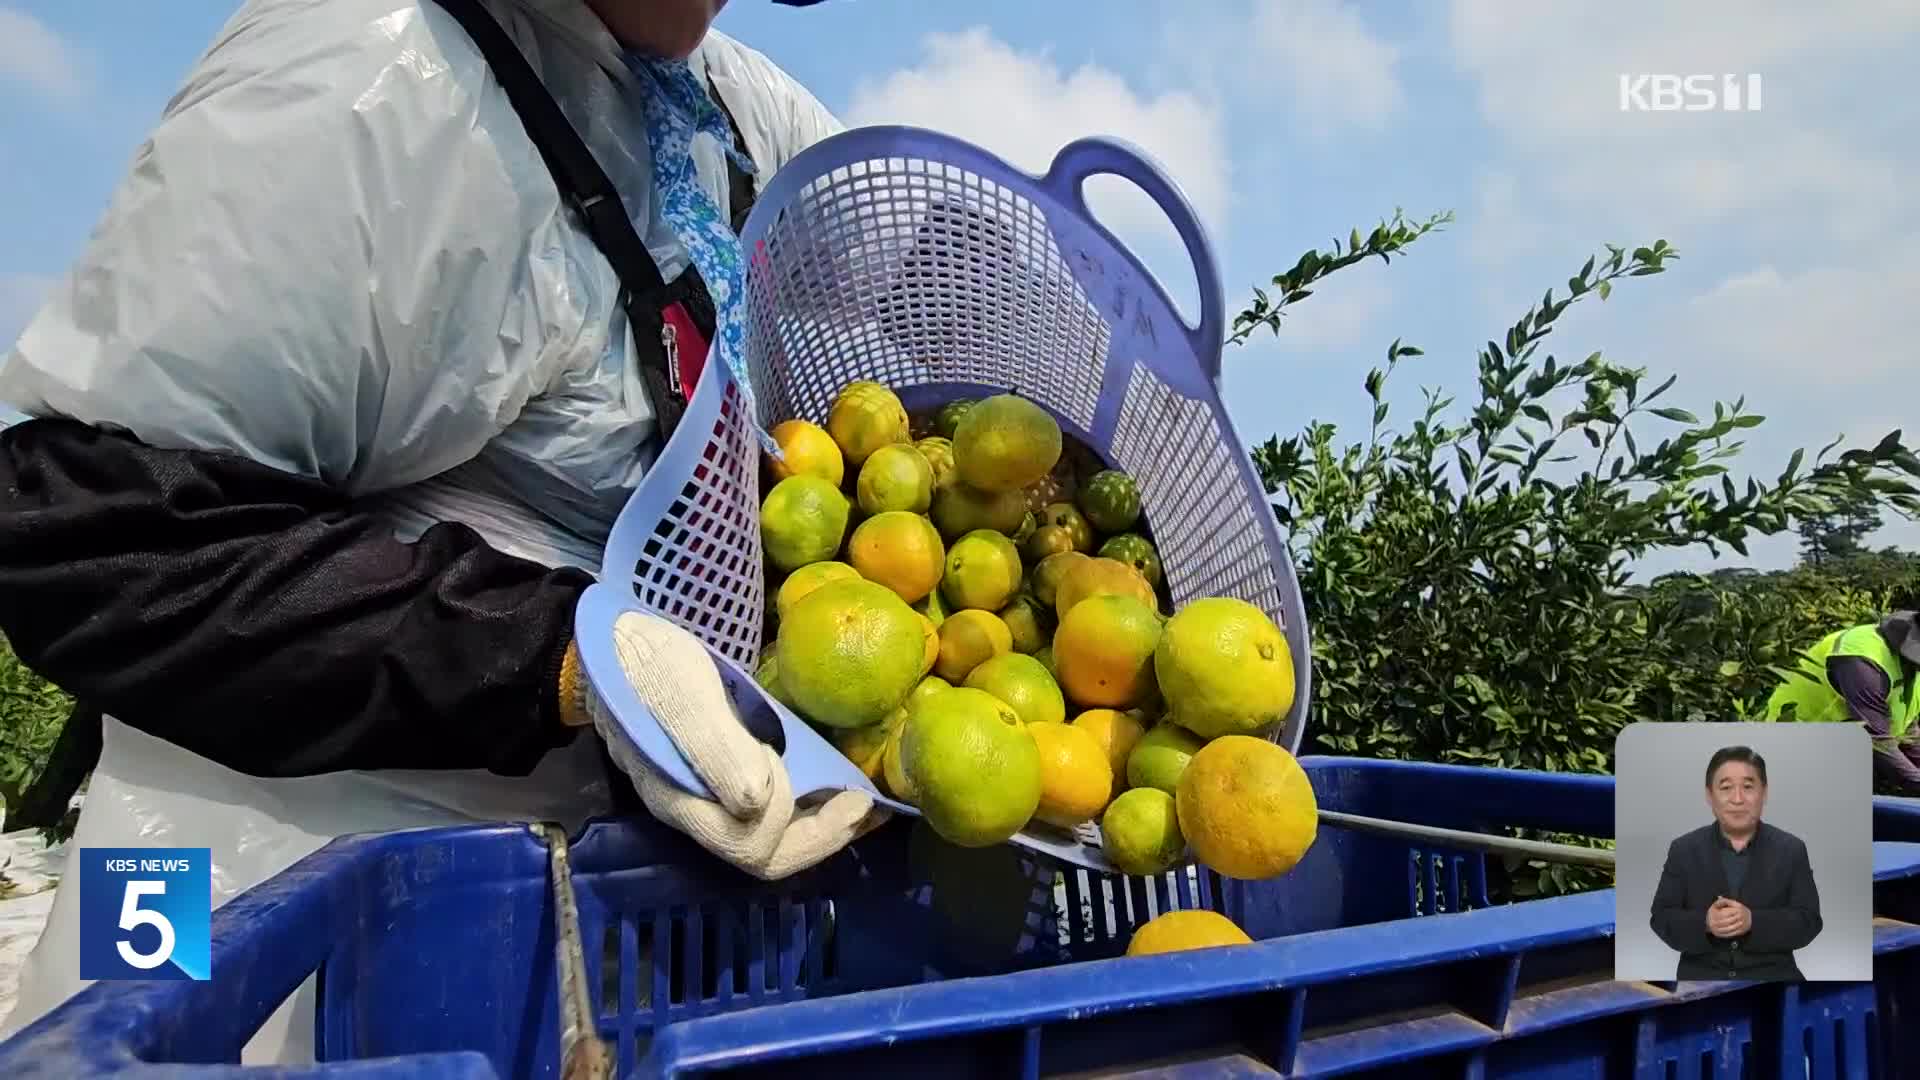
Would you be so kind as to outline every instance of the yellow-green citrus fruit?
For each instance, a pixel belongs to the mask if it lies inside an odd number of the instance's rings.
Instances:
[[[1252,944],[1252,938],[1225,916],[1206,909],[1170,911],[1137,928],[1126,951],[1126,956],[1142,956],[1197,949]]]
[[[935,589],[944,573],[946,551],[937,530],[923,516],[905,511],[887,511],[866,519],[855,528],[848,546],[848,557],[854,569],[865,579],[887,586],[909,604],[921,602]]]
[[[1262,880],[1283,874],[1295,867],[1314,842],[1317,832],[1317,802],[1309,778],[1293,754],[1266,739],[1230,734],[1209,742],[1190,760],[1176,787],[1177,816],[1197,860],[1225,876],[1242,880]]]
[[[791,419],[776,425],[769,433],[781,449],[784,459],[769,457],[769,468],[776,481],[795,475],[815,475],[837,488],[843,483],[845,467],[843,454],[829,434],[821,427],[803,420]]]
[[[1028,823],[1039,805],[1042,789],[1041,761],[1038,745],[1011,707],[983,691],[962,687],[932,695],[911,709],[901,738],[900,755],[907,781],[927,822],[942,839],[963,847],[981,847],[1004,842]]]
[[[1229,734],[1259,734],[1273,730],[1292,706],[1295,690],[1292,656],[1282,631],[1262,610],[1238,598],[1215,597],[1192,601],[1168,620],[1156,648],[1154,668],[1169,714],[1181,725],[1208,739]]]
[[[1050,611],[1056,609],[1057,590],[1068,574],[1080,564],[1089,561],[1091,557],[1082,553],[1069,551],[1049,556],[1039,562],[1032,573],[1032,591],[1036,600]]]
[[[940,639],[934,672],[950,682],[961,682],[979,665],[995,656],[1011,652],[1012,644],[1011,632],[1000,618],[991,612],[978,609],[967,609],[952,613],[938,628]]]
[[[903,702],[922,677],[926,643],[923,619],[892,591],[871,581],[853,580],[826,584],[797,601],[779,627],[775,648],[781,684],[803,717],[826,728],[856,728],[879,722]]]
[[[922,455],[928,463],[933,473],[935,490],[948,486],[953,482],[954,459],[951,441],[943,437],[933,436],[917,440],[913,445]]]
[[[860,575],[855,568],[845,563],[833,561],[825,561],[805,565],[795,570],[783,581],[776,594],[776,616],[783,619],[794,603],[817,588],[834,581],[859,579]]]
[[[946,599],[957,608],[975,608],[991,611],[1002,609],[1018,593],[1022,582],[1023,570],[1019,552],[1005,535],[986,530],[976,530],[956,540],[946,553],[945,570],[940,586]]]
[[[952,437],[958,474],[963,482],[984,491],[1010,491],[1016,493],[1050,473],[1062,453],[1063,437],[1058,425],[1046,411],[1029,400],[1010,394],[1001,394],[976,402],[961,418]]]
[[[1017,532],[1028,513],[1018,493],[994,493],[978,491],[958,481],[935,491],[929,515],[945,538],[951,541],[970,532],[984,530],[1008,534]]]
[[[1042,528],[1052,527],[1062,529],[1071,541],[1072,549],[1083,553],[1091,552],[1094,546],[1095,533],[1090,523],[1072,503],[1061,502],[1047,505],[1040,514],[1040,523]]]
[[[1101,827],[1104,852],[1112,863],[1125,874],[1140,876],[1156,875],[1171,869],[1185,854],[1187,844],[1178,820],[1175,797],[1162,790],[1146,787],[1127,790],[1114,798],[1102,816]]]
[[[1070,829],[1101,815],[1111,798],[1113,778],[1105,753],[1089,733],[1061,722],[1045,722],[1027,725],[1039,748],[1042,764],[1042,796],[1034,815],[1037,820],[1059,827]]]
[[[874,515],[895,511],[923,514],[930,509],[935,475],[926,457],[911,444],[893,444],[876,449],[861,467],[856,484],[856,501],[863,514]]]
[[[1047,646],[1050,640],[1047,628],[1048,615],[1029,594],[1021,592],[997,613],[1007,625],[1013,636],[1013,650],[1018,653],[1032,654]]]
[[[842,451],[848,465],[858,469],[880,447],[909,441],[909,419],[898,397],[885,386],[873,381],[863,380],[848,384],[831,405],[826,429]]]
[[[1131,596],[1106,594],[1094,596],[1076,605],[1061,621],[1052,644],[1062,687],[1076,702],[1085,706],[1125,709],[1143,705],[1154,690],[1154,652],[1163,630],[1154,610]]]
[[[1064,723],[1066,716],[1064,698],[1053,677],[1040,662],[1027,655],[1011,652],[994,656],[975,667],[966,677],[964,686],[987,692],[1012,707],[1025,723]]]
[[[1175,795],[1180,779],[1192,758],[1205,745],[1199,737],[1175,724],[1163,721],[1147,731],[1135,744],[1128,758],[1127,769],[1128,785],[1133,788],[1155,788]]]
[[[830,560],[838,553],[845,537],[850,510],[849,501],[835,486],[814,475],[797,475],[778,482],[766,496],[761,509],[761,528],[763,547],[772,563],[782,571],[791,572],[809,564]]]

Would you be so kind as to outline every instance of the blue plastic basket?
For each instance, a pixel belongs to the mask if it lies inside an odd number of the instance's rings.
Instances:
[[[1140,151],[1111,139],[1083,139],[1064,148],[1045,177],[1031,177],[982,149],[944,135],[906,127],[870,127],[842,133],[810,147],[781,168],[762,192],[743,232],[748,267],[746,362],[762,427],[793,416],[823,421],[837,390],[855,379],[880,380],[917,411],[957,397],[1015,390],[1051,411],[1069,433],[1136,478],[1176,604],[1201,596],[1235,596],[1259,605],[1283,627],[1294,659],[1296,699],[1275,740],[1296,751],[1304,735],[1311,687],[1309,634],[1290,557],[1244,445],[1235,432],[1218,392],[1225,317],[1217,269],[1202,227],[1178,187]],[[580,606],[582,656],[594,685],[624,702],[605,624],[634,607],[656,612],[699,635],[720,654],[750,672],[762,652],[766,590],[759,530],[759,450],[736,383],[724,364],[709,364],[678,430],[614,524],[599,583]],[[1187,325],[1152,274],[1088,212],[1082,185],[1100,173],[1126,178],[1151,195],[1184,243],[1199,285],[1200,325]]]
[[[1118,878],[1077,880],[1077,899],[1036,920],[1038,946],[1016,960],[1036,969],[955,979],[957,943],[915,868],[913,828],[900,820],[824,866],[788,881],[764,884],[721,867],[679,835],[651,823],[591,825],[573,849],[574,884],[598,1029],[619,1051],[620,1076],[743,1077],[1156,1075],[1506,1077],[1893,1076],[1920,1048],[1920,845],[1876,843],[1875,984],[1667,985],[1612,981],[1612,892],[1491,907],[1485,859],[1328,827],[1296,872],[1261,884],[1198,879],[1262,944],[1249,948],[1113,960],[1133,924],[1201,898]],[[310,973],[319,972],[317,1043],[330,1064],[270,1075],[431,1080],[556,1076],[555,923],[545,848],[524,827],[487,826],[340,839],[214,913],[213,982],[97,983],[0,1047],[0,1075],[13,1080],[263,1075],[228,1067],[252,1032]],[[1512,826],[1605,836],[1614,816],[1610,778],[1311,757],[1303,759],[1322,807],[1481,832]],[[1914,836],[1920,813],[1898,800],[1876,801],[1876,837]]]

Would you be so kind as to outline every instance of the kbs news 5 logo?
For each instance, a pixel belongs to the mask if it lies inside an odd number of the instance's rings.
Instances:
[[[210,938],[211,878],[209,848],[83,848],[79,850],[81,903],[79,975],[86,980],[207,980],[211,977]]]

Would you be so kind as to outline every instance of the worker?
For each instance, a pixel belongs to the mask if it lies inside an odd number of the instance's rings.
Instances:
[[[727,699],[711,657],[691,634],[662,618],[631,613],[612,630],[623,668],[715,796],[695,799],[636,759],[580,672],[573,617],[613,520],[652,462],[679,402],[661,397],[665,312],[675,308],[737,362],[744,206],[795,153],[841,128],[816,99],[760,54],[709,29],[720,0],[247,0],[200,59],[142,147],[78,260],[0,366],[0,397],[33,418],[0,431],[0,628],[24,663],[104,712],[99,758],[72,847],[210,846],[216,906],[345,833],[483,821],[557,820],[571,826],[616,808],[645,809],[750,874],[774,880],[824,860],[884,817],[864,793],[796,805],[772,731],[750,732]],[[77,991],[77,878],[67,876],[24,972],[12,1032]],[[247,1062],[310,1059],[311,997],[291,999],[246,1049]],[[550,152],[572,138],[620,198],[577,192]]]
[[[1892,794],[1920,797],[1920,733],[1913,725],[1920,712],[1920,688],[1916,688],[1916,676],[1920,676],[1920,622],[1913,611],[1901,611],[1877,623],[1864,624],[1829,633],[1803,654],[1796,669],[1788,673],[1769,699],[1763,719],[1771,721],[1857,722],[1868,732],[1876,750],[1873,756],[1876,790]]]

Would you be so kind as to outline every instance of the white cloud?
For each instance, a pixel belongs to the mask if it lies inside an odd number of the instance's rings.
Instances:
[[[917,66],[858,83],[846,115],[850,126],[901,122],[931,128],[983,146],[1031,173],[1044,172],[1063,145],[1091,133],[1111,135],[1138,144],[1178,181],[1211,231],[1219,235],[1228,215],[1231,194],[1228,151],[1218,108],[1194,94],[1177,91],[1150,96],[1110,70],[1091,63],[1066,72],[1045,53],[1020,52],[981,27],[955,34],[931,34],[925,39],[923,61]],[[1104,196],[1091,201],[1119,229],[1155,219],[1143,195],[1135,198]]]
[[[95,82],[95,68],[90,58],[67,43],[60,35],[34,16],[13,8],[0,6],[0,79],[18,82],[47,97],[69,104],[90,94]]]
[[[1254,135],[1240,134],[1241,140],[1270,141],[1270,131],[1323,139],[1359,132],[1380,132],[1405,106],[1406,96],[1398,70],[1405,50],[1372,31],[1362,13],[1364,6],[1349,0],[1217,0],[1197,4],[1187,0],[1163,0],[1164,19],[1156,40],[1162,45],[1152,62],[1153,70],[1226,99],[1248,111],[1236,123],[1262,125]],[[1275,116],[1284,118],[1284,128],[1275,128]]]
[[[1404,102],[1404,95],[1396,71],[1401,51],[1370,31],[1357,5],[1336,0],[1257,0],[1249,18],[1249,32],[1245,45],[1236,47],[1254,86],[1273,89],[1292,113],[1313,133],[1323,135],[1350,130],[1356,126],[1379,131]]]
[[[1678,314],[1678,326],[1696,357],[1719,373],[1762,376],[1769,385],[1789,384],[1836,408],[1831,427],[1862,439],[1868,436],[1858,428],[1862,407],[1878,413],[1885,406],[1876,398],[1861,399],[1861,389],[1908,382],[1917,361],[1914,342],[1920,341],[1920,313],[1911,300],[1920,293],[1920,258],[1907,249],[1892,259],[1867,265],[1815,267],[1788,273],[1771,264],[1732,275],[1689,301]],[[1874,439],[1900,424],[1875,425]],[[1920,426],[1908,423],[1920,437]]]

